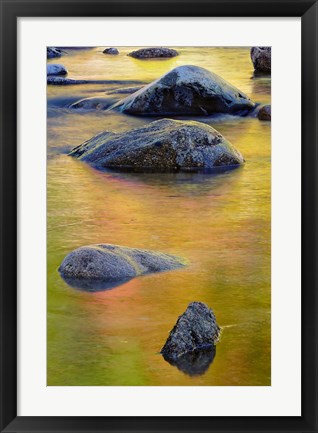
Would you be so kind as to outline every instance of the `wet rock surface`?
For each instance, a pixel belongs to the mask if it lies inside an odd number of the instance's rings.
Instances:
[[[107,48],[103,50],[103,53],[106,54],[113,55],[117,55],[119,54],[119,50],[118,49],[114,47],[109,47],[111,48]]]
[[[251,57],[254,67],[255,71],[267,73],[271,73],[271,47],[252,47],[250,53]]]
[[[162,58],[169,58],[174,57],[178,55],[177,51],[173,49],[162,47],[152,47],[150,48],[143,48],[132,52],[128,54],[130,56],[137,59]]]
[[[59,64],[53,64],[51,63],[47,65],[47,76],[52,76],[67,75],[68,71],[67,70],[63,65]]]
[[[69,155],[75,157],[92,165],[97,168],[104,168],[108,167],[165,169],[169,170],[196,169],[230,166],[236,166],[244,162],[242,155],[215,129],[203,123],[192,121],[180,121],[168,119],[162,119],[151,123],[143,127],[120,133],[105,131],[95,136],[72,150]]]
[[[268,121],[272,120],[271,119],[271,105],[263,105],[259,110],[257,116],[259,120]]]
[[[157,80],[151,83],[114,105],[113,108],[129,114],[138,115],[149,115],[153,116],[160,115],[207,115],[211,114],[224,113],[246,115],[255,105],[245,94],[217,75],[203,68],[195,66],[181,66],[172,70]]]
[[[213,312],[208,306],[201,302],[193,302],[188,305],[186,310],[178,319],[174,327],[171,331],[167,340],[161,351],[161,353],[165,359],[175,363],[180,357],[186,354],[203,350],[212,349],[219,337],[220,329],[216,322],[216,319]]]
[[[158,272],[173,270],[185,266],[185,261],[175,256],[154,251],[124,247],[110,244],[98,244],[94,245],[81,247],[73,251],[66,256],[59,267],[59,271],[64,280],[70,285],[88,291],[95,291],[109,289],[129,280],[137,276]]]

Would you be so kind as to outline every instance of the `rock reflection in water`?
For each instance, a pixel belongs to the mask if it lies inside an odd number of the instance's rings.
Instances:
[[[216,348],[217,347],[213,346],[208,349],[200,350],[188,353],[181,356],[173,359],[168,357],[163,356],[165,360],[173,366],[177,367],[181,371],[186,374],[190,376],[199,376],[205,374],[208,370],[214,359],[216,355]]]

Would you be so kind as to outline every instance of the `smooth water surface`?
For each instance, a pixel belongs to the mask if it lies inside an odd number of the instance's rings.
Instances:
[[[246,160],[244,167],[217,174],[191,173],[134,173],[114,171],[97,171],[86,164],[68,156],[66,152],[102,130],[121,131],[140,126],[155,119],[129,116],[117,112],[70,110],[68,104],[85,97],[100,96],[119,88],[136,86],[157,78],[174,67],[184,64],[198,65],[217,73],[258,102],[270,103],[270,77],[254,77],[248,48],[177,48],[181,56],[166,60],[137,60],[125,55],[134,48],[119,48],[120,56],[104,55],[100,47],[85,51],[79,50],[59,59],[51,59],[49,63],[61,63],[69,69],[69,77],[109,81],[109,83],[68,86],[48,86],[48,166],[47,189],[48,221],[48,385],[74,386],[79,385],[270,385],[270,172],[270,124],[251,117],[239,118],[231,116],[192,118],[212,125],[240,150]],[[139,277],[111,290],[89,293],[69,287],[59,275],[58,268],[65,255],[77,247],[96,243],[108,243],[156,250],[181,256],[189,261],[189,266],[175,271]],[[212,308],[223,331],[215,353],[208,357],[209,367],[200,375],[189,375],[165,361],[159,352],[178,317],[191,301],[203,301]],[[112,93],[114,100],[126,96]]]

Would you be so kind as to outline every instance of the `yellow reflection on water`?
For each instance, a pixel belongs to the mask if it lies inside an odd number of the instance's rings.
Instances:
[[[247,161],[243,167],[216,176],[190,173],[167,174],[100,172],[62,153],[102,130],[126,130],[152,120],[111,113],[71,113],[66,111],[61,115],[49,110],[48,133],[48,385],[270,385],[270,125],[252,118],[236,119],[202,119],[215,127],[241,151]],[[197,64],[220,74],[256,100],[270,102],[270,80],[251,80],[252,71],[248,48],[182,48],[180,56],[169,60],[141,62],[125,55],[131,48],[120,49],[121,57],[100,55],[98,48],[62,58],[74,77],[100,77],[112,79],[152,80],[178,64]],[[78,246],[102,242],[157,250],[182,256],[189,260],[189,266],[177,271],[140,277],[112,290],[96,293],[84,293],[70,288],[59,276],[57,268],[66,254]],[[215,312],[218,322],[224,329],[221,342],[217,345],[216,356],[207,373],[201,376],[190,377],[164,361],[159,352],[177,318],[191,301],[206,302]],[[88,86],[62,88],[55,86],[47,88],[49,98],[88,92]]]

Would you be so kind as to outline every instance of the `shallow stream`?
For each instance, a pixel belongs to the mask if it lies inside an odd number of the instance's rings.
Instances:
[[[66,65],[70,78],[110,81],[105,84],[93,84],[66,86],[48,86],[48,156],[47,175],[48,241],[48,385],[270,385],[270,309],[271,302],[270,271],[270,217],[271,133],[270,122],[262,122],[255,118],[226,116],[193,118],[213,126],[240,150],[247,162],[243,167],[217,174],[189,173],[157,173],[102,172],[66,155],[69,150],[102,130],[123,131],[140,126],[155,119],[130,116],[116,112],[73,110],[66,107],[71,103],[85,97],[108,94],[115,100],[126,95],[115,96],[114,90],[125,87],[134,87],[157,78],[174,67],[185,64],[197,65],[217,73],[258,102],[270,103],[271,85],[269,77],[254,77],[248,48],[177,48],[181,56],[166,60],[136,60],[126,55],[132,48],[119,46],[120,56],[105,55],[99,47],[89,50],[77,50],[61,58],[47,61]],[[108,243],[160,251],[184,257],[189,261],[189,266],[176,271],[139,277],[111,290],[89,293],[74,289],[63,281],[57,270],[65,255],[77,247],[96,243]],[[203,301],[212,308],[223,331],[210,365],[205,374],[190,376],[164,360],[159,352],[178,317],[191,301]]]

